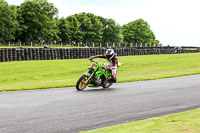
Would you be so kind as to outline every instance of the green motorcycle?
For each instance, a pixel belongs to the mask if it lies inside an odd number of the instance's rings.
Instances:
[[[91,60],[92,64],[88,69],[88,71],[82,75],[79,79],[76,84],[76,88],[79,92],[80,91],[84,90],[87,86],[90,87],[97,87],[102,86],[103,88],[107,88],[111,86],[113,83],[112,79],[110,78],[112,78],[112,74],[110,70],[105,70],[106,67],[110,65],[108,64],[96,62],[93,60]],[[121,63],[118,63],[118,67],[121,66]]]

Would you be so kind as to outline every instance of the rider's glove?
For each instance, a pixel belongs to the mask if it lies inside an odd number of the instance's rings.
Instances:
[[[94,58],[91,56],[90,55],[89,60],[92,60]]]

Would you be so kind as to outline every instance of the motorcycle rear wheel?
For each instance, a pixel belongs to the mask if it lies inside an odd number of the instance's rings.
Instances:
[[[103,84],[102,87],[105,88],[109,88],[113,83],[112,79],[111,81],[110,79],[107,84]]]
[[[86,75],[82,75],[79,79],[76,84],[76,89],[79,91],[81,91],[85,89],[88,85],[88,83],[86,83],[86,82],[88,78]]]

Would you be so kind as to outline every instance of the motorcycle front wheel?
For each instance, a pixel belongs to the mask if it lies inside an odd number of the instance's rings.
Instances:
[[[83,90],[87,87],[88,83],[86,83],[86,82],[88,78],[86,75],[82,75],[79,79],[76,84],[76,88],[78,91],[82,91]]]

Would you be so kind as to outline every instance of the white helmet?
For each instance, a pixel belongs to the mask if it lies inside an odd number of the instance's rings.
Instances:
[[[107,49],[106,52],[106,56],[107,60],[111,61],[114,57],[115,55],[114,50],[112,49]]]

